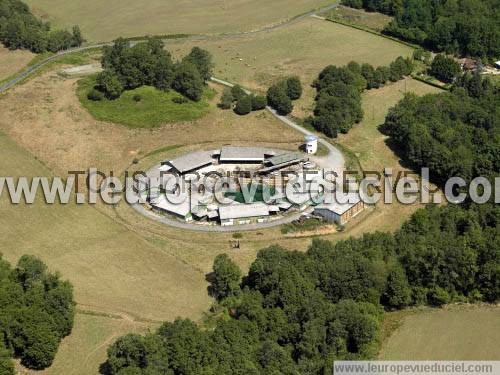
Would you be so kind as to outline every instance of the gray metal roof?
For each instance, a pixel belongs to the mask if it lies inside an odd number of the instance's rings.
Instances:
[[[169,200],[166,196],[162,194],[157,198],[151,201],[152,206],[163,210],[169,213],[171,213],[186,217],[191,215],[191,205],[192,203],[196,204],[196,202],[190,202],[190,200],[187,196],[186,199],[180,203],[174,203]]]
[[[224,146],[221,150],[220,157],[220,161],[246,161],[244,160],[253,161],[264,161],[266,155],[274,155],[277,153],[275,151],[263,148],[257,147],[246,147],[228,146]]]
[[[213,151],[197,151],[179,157],[175,159],[166,162],[181,173],[188,172],[201,167],[212,163],[213,159],[212,160]]]
[[[274,166],[291,163],[294,162],[298,162],[303,159],[304,159],[304,157],[301,153],[297,152],[292,152],[294,153],[287,153],[279,155],[270,158],[265,162],[267,162]]]
[[[233,219],[246,218],[268,216],[269,214],[269,207],[265,204],[261,202],[250,204],[245,204],[233,203],[229,205],[224,205],[219,207],[220,220]]]
[[[342,215],[361,201],[361,198],[358,192],[352,192],[347,194],[343,194],[337,198],[339,198],[337,201],[336,193],[333,193],[332,202],[328,203],[324,203],[317,206],[316,209],[321,209],[328,210],[338,215]]]

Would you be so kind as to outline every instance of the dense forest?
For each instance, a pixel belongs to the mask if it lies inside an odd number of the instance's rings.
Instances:
[[[452,205],[446,207],[430,206],[419,211],[395,234],[377,233],[334,243],[315,239],[306,253],[293,251],[274,246],[260,251],[245,278],[227,255],[220,255],[215,259],[210,291],[219,301],[214,329],[200,329],[194,322],[179,319],[171,323],[165,323],[154,333],[143,336],[132,334],[119,338],[108,350],[108,361],[101,367],[104,374],[331,374],[333,360],[372,358],[376,353],[380,336],[380,324],[384,309],[399,309],[406,306],[426,304],[438,306],[453,301],[497,301],[500,295],[500,209],[492,205],[466,209]]]
[[[158,38],[150,38],[145,42],[141,42],[131,46],[130,41],[120,38],[114,41],[113,46],[105,46],[101,62],[104,71],[97,76],[97,84],[94,90],[88,93],[88,98],[92,100],[102,100],[104,95],[109,99],[118,98],[124,90],[131,90],[144,85],[152,86],[165,91],[169,89],[173,89],[188,98],[195,101],[201,100],[206,80],[210,79],[213,67],[211,53],[195,46],[181,61],[174,62],[169,52],[164,49],[164,43]]]
[[[369,11],[376,11],[394,16],[394,20],[387,25],[383,32],[416,43],[437,51],[443,51],[447,53],[483,58],[493,60],[500,58],[500,26],[500,0],[402,0],[342,0],[343,4],[356,8],[363,8]]]
[[[47,51],[56,52],[61,50],[80,46],[84,41],[79,27],[75,25],[71,33],[65,30],[51,30],[50,25],[38,19],[31,13],[29,8],[26,4],[19,0],[0,0],[0,41],[8,48],[13,50],[18,49],[28,49],[35,53],[39,53]]]
[[[26,255],[20,258],[14,269],[0,256],[0,374],[5,375],[15,374],[12,362],[10,357],[21,358],[21,364],[30,369],[43,369],[51,365],[58,348],[61,339],[71,333],[74,317],[74,306],[72,286],[69,282],[60,280],[60,276],[56,273],[49,273],[44,263],[35,257]]]
[[[451,91],[438,94],[431,94],[420,97],[408,93],[403,100],[390,110],[381,130],[389,136],[404,160],[418,171],[422,167],[429,167],[431,178],[442,186],[449,177],[459,176],[468,181],[478,176],[483,176],[492,180],[500,172],[500,90],[487,79],[482,79],[479,74],[465,74],[457,79]]]
[[[338,133],[347,133],[352,126],[362,120],[363,116],[361,105],[361,93],[366,89],[379,88],[389,81],[395,82],[410,74],[413,68],[413,62],[408,58],[399,57],[388,66],[382,66],[375,68],[371,65],[366,63],[361,65],[353,61],[343,67],[327,66],[320,74],[313,84],[317,91],[314,117],[306,119],[306,123],[310,124],[317,130],[334,139]]]

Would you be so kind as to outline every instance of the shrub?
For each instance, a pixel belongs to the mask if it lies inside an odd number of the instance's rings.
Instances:
[[[411,296],[412,302],[410,302],[414,305],[423,305],[427,304],[427,301],[428,289],[423,287],[416,286],[411,288]]]
[[[205,81],[209,81],[212,75],[212,70],[214,65],[212,61],[212,55],[207,51],[198,47],[193,47],[190,53],[186,56],[185,56],[184,60],[189,62],[195,65],[199,72],[202,79]]]
[[[286,88],[288,97],[292,100],[296,100],[300,98],[302,94],[302,86],[299,77],[295,76],[291,76],[293,77],[289,77],[286,81]]]
[[[194,101],[200,101],[202,97],[204,84],[199,72],[194,64],[187,61],[184,61],[177,66],[175,76],[172,85],[173,89],[190,99]]]
[[[89,100],[96,101],[101,101],[103,98],[104,100],[104,94],[94,88],[88,92],[87,97]]]
[[[460,72],[460,65],[453,58],[447,57],[443,55],[437,55],[432,62],[430,67],[430,71],[431,75],[444,82],[449,83],[453,82]]]
[[[285,90],[282,85],[274,85],[269,88],[267,94],[267,101],[269,105],[273,108],[281,115],[286,115],[292,112],[293,108],[293,105],[291,100],[288,96]]]
[[[413,59],[417,61],[421,61],[423,60],[424,50],[422,48],[418,48],[414,50],[413,55]]]
[[[96,81],[97,81],[97,85],[100,91],[104,92],[107,98],[112,100],[118,98],[123,92],[124,88],[116,73],[112,71],[106,70],[98,74]]]
[[[429,304],[435,306],[441,306],[446,304],[450,302],[450,297],[447,291],[439,287],[435,287],[429,292],[427,297],[428,301]]]
[[[132,99],[134,100],[132,101],[139,102],[142,100],[142,96],[139,94],[134,94]]]
[[[342,0],[341,3],[342,5],[357,9],[361,9],[363,6],[363,1],[361,0]]]
[[[252,111],[261,110],[265,108],[267,104],[267,100],[265,96],[259,95],[254,95],[256,96],[252,96]]]
[[[226,254],[219,254],[214,260],[212,278],[210,287],[210,294],[219,300],[240,293],[240,284],[242,276],[241,270],[239,268]]]
[[[231,88],[231,92],[234,100],[238,100],[242,97],[248,94],[246,94],[246,93],[240,85],[236,85]]]
[[[189,101],[186,97],[180,96],[182,97],[176,97],[172,98],[172,102],[176,103],[177,104],[184,104],[188,102]]]
[[[248,95],[244,95],[246,96],[243,96],[238,100],[234,110],[234,112],[238,114],[239,115],[245,115],[251,112],[252,110],[252,97]]]
[[[230,88],[225,88],[223,92],[219,104],[218,102],[218,107],[222,109],[230,109],[232,106],[234,101],[234,97]]]

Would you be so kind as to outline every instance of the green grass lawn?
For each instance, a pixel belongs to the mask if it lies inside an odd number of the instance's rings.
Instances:
[[[336,19],[347,22],[364,27],[377,31],[382,31],[387,24],[392,20],[392,17],[376,12],[368,12],[361,9],[354,9],[349,7],[343,6],[339,6],[325,15],[327,18]]]
[[[98,0],[26,0],[34,13],[45,21],[49,21],[56,28],[65,28],[69,29],[76,24],[80,26],[86,39],[93,42],[104,41],[110,41],[120,36],[129,37],[141,35],[176,34],[182,33],[197,34],[207,33],[212,34],[254,30],[269,25],[276,24],[316,8],[335,3],[330,0],[238,0],[226,1],[204,0],[110,0],[106,1]]]
[[[173,101],[174,98],[182,98],[182,95],[172,90],[165,92],[149,86],[144,86],[133,90],[125,91],[118,99],[114,100],[91,101],[87,97],[87,93],[95,85],[95,76],[91,76],[83,79],[78,82],[77,94],[80,101],[85,108],[90,112],[92,116],[98,120],[120,124],[133,128],[152,128],[167,123],[187,121],[191,121],[199,118],[207,114],[210,108],[208,102],[215,94],[210,88],[206,90],[201,101],[197,102],[189,101],[179,104]],[[135,95],[140,95],[141,100],[137,102],[133,99]]]
[[[500,307],[493,305],[453,305],[440,309],[425,308],[421,310],[387,313],[386,320],[391,320],[392,315],[396,315],[397,324],[391,324],[397,328],[384,342],[378,359],[383,360],[499,360],[498,343],[500,339]]]

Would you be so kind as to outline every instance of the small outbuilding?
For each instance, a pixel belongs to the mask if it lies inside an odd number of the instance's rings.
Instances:
[[[358,193],[349,193],[337,200],[334,193],[333,202],[321,204],[314,208],[314,213],[324,218],[329,221],[342,225],[346,223],[362,211],[364,210],[365,206]]]
[[[163,194],[158,197],[150,201],[153,210],[170,214],[187,222],[192,221],[193,217],[192,212],[191,203],[187,196],[181,203],[175,203],[170,200]],[[177,199],[179,198],[177,195]]]
[[[305,145],[304,145],[306,153],[309,154],[316,154],[316,153],[318,149],[318,137],[314,135],[310,134],[309,134],[304,137],[305,141]]]
[[[229,205],[219,206],[219,214],[221,225],[226,226],[249,224],[252,222],[264,222],[268,220],[269,214],[269,207],[265,204],[261,202],[250,204],[233,203]]]

